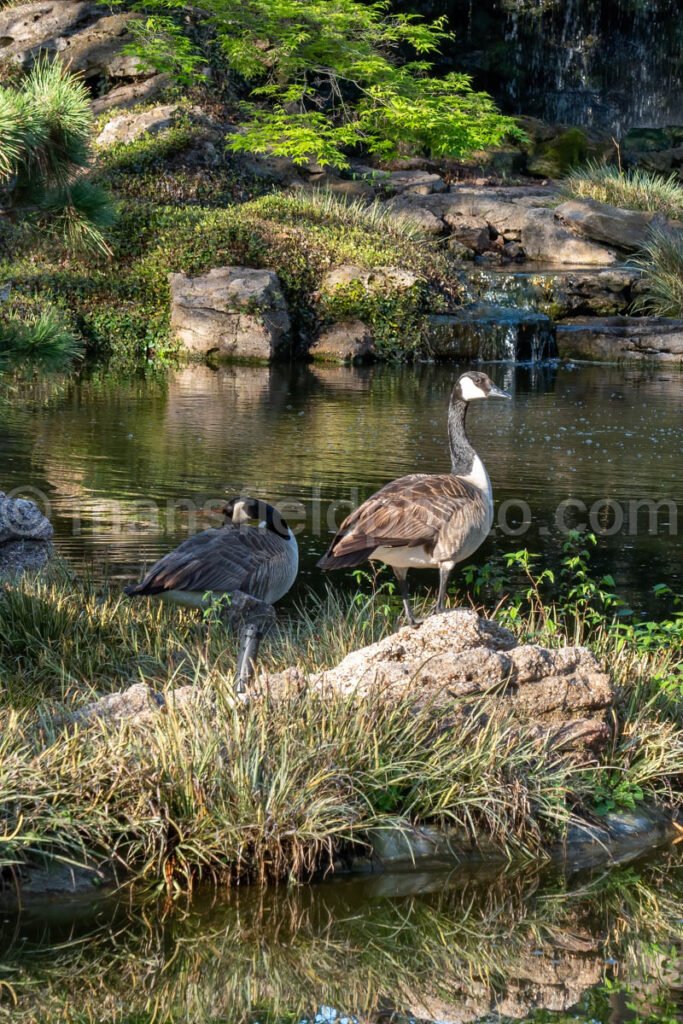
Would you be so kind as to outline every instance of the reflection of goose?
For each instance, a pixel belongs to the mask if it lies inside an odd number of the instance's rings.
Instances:
[[[209,529],[191,537],[159,560],[149,571],[140,583],[126,587],[124,592],[130,596],[143,595],[158,596],[165,600],[189,607],[206,608],[217,598],[239,592],[269,606],[279,600],[293,585],[298,571],[298,545],[291,530],[274,507],[262,501],[250,498],[237,498],[230,501],[223,509],[227,521],[222,527]],[[243,631],[237,669],[239,684],[243,684],[250,679],[263,631],[256,622],[247,620]],[[261,613],[256,617],[263,620],[265,616]],[[248,525],[253,520],[260,525]]]
[[[471,401],[493,398],[511,398],[508,394],[495,386],[485,373],[472,371],[462,375],[455,384],[450,398],[448,422],[452,469],[450,474],[412,474],[388,483],[346,518],[326,553],[317,565],[324,569],[355,566],[367,559],[378,560],[392,566],[397,577],[407,619],[412,624],[416,623],[410,604],[407,577],[408,568],[439,568],[440,582],[435,611],[443,611],[450,574],[455,564],[471,556],[486,538],[493,520],[493,508],[491,484],[484,465],[467,438],[465,421],[468,405]]]

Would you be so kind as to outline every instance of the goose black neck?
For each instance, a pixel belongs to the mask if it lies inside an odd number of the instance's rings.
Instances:
[[[288,537],[289,533],[289,529],[288,525],[278,510],[272,505],[264,503],[264,519],[267,529],[282,537]]]
[[[465,423],[468,404],[457,395],[454,388],[450,401],[448,415],[448,425],[452,474],[460,476],[468,476],[472,471],[476,454],[467,437]]]

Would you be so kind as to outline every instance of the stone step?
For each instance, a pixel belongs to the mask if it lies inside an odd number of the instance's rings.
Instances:
[[[655,317],[635,317],[621,316],[604,318],[582,317],[569,320],[557,325],[557,347],[561,358],[605,362],[642,361],[673,363],[683,366],[683,320]]]

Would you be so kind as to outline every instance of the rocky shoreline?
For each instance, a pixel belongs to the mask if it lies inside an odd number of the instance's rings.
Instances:
[[[355,159],[346,172],[269,156],[232,157],[235,172],[266,183],[273,189],[324,191],[344,199],[379,203],[391,223],[411,225],[458,261],[466,278],[500,268],[514,284],[500,287],[490,278],[485,301],[453,278],[450,288],[461,295],[421,319],[421,340],[411,339],[414,357],[435,359],[536,361],[550,357],[683,364],[679,324],[646,317],[631,318],[632,303],[643,292],[640,272],[626,263],[655,229],[681,233],[683,224],[652,213],[622,209],[590,199],[568,198],[553,178],[563,175],[569,153],[597,159],[613,155],[614,141],[603,133],[587,133],[570,125],[548,125],[533,118],[519,118],[527,139],[487,154],[475,154],[469,164],[410,158],[379,168]],[[293,357],[349,364],[387,357],[377,333],[362,310],[382,300],[401,319],[401,301],[422,293],[423,281],[404,267],[387,266],[370,275],[362,266],[334,265],[316,295],[310,295],[306,329],[300,329],[298,311],[287,307],[280,268],[217,263],[204,274],[170,273],[170,334],[191,358],[266,362]],[[95,3],[64,0],[37,0],[0,11],[0,60],[26,68],[42,53],[57,54],[82,75],[93,95],[92,108],[99,121],[96,148],[102,159],[113,148],[137,145],[174,131],[191,129],[194,163],[208,171],[221,165],[223,140],[234,127],[219,114],[167,98],[170,79],[126,53],[136,13],[109,14]],[[625,133],[619,151],[627,166],[640,164],[662,171],[679,167],[680,140],[675,131],[638,128]],[[535,267],[543,268],[543,283],[515,303],[512,293],[535,275]]]

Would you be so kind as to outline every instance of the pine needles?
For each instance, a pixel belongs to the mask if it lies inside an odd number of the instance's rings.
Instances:
[[[90,251],[109,252],[103,231],[113,223],[115,211],[106,192],[87,179],[92,125],[89,97],[85,86],[57,60],[52,62],[44,58],[37,61],[17,88],[0,86],[0,214],[14,220],[21,219],[63,238],[68,245]]]

